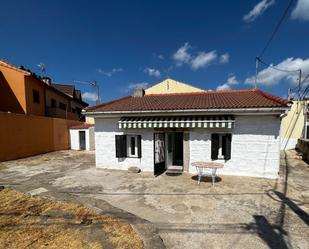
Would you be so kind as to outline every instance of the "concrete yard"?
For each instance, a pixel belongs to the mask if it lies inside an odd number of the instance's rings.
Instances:
[[[162,248],[161,238],[167,248],[305,248],[309,248],[309,168],[307,164],[297,158],[295,151],[288,151],[282,154],[282,178],[275,180],[247,177],[219,176],[213,189],[208,178],[199,185],[194,175],[184,174],[180,176],[172,176],[162,175],[155,178],[152,173],[144,172],[136,174],[125,171],[95,169],[94,152],[60,151],[18,160],[0,163],[0,184],[20,191],[27,192],[33,195],[46,196],[63,200],[80,202],[93,208],[97,211],[125,219],[132,224],[144,240],[147,248]]]

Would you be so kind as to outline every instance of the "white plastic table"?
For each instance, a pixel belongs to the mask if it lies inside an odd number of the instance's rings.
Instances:
[[[218,168],[223,168],[224,166],[225,165],[221,163],[211,162],[197,161],[199,162],[194,162],[193,161],[192,166],[196,167],[198,174],[198,184],[200,184],[200,181],[203,176],[207,176],[211,175],[212,179],[212,186],[214,186],[216,176],[216,172]],[[211,174],[207,173],[207,169],[211,169]]]

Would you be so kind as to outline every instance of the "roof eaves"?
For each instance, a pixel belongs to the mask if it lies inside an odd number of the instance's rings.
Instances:
[[[131,98],[133,97],[131,96],[124,96],[126,97],[122,97],[108,102],[102,103],[98,105],[88,107],[84,110],[87,112],[90,111],[95,112],[95,110],[101,107],[103,107],[107,105],[112,104],[116,102]]]
[[[4,66],[5,67],[9,68],[24,74],[27,75],[31,75],[31,73],[25,70],[21,69],[18,67],[10,63],[3,59],[0,59],[0,65]]]

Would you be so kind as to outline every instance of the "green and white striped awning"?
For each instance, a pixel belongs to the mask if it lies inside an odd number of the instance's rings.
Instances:
[[[119,120],[118,123],[120,129],[126,129],[161,128],[233,128],[235,121],[233,116],[184,116],[180,117],[124,117]]]

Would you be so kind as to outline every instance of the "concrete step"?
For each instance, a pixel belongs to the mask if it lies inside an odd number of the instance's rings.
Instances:
[[[166,171],[167,174],[182,174],[183,172],[183,166],[175,165],[171,165],[171,167],[170,165]]]

